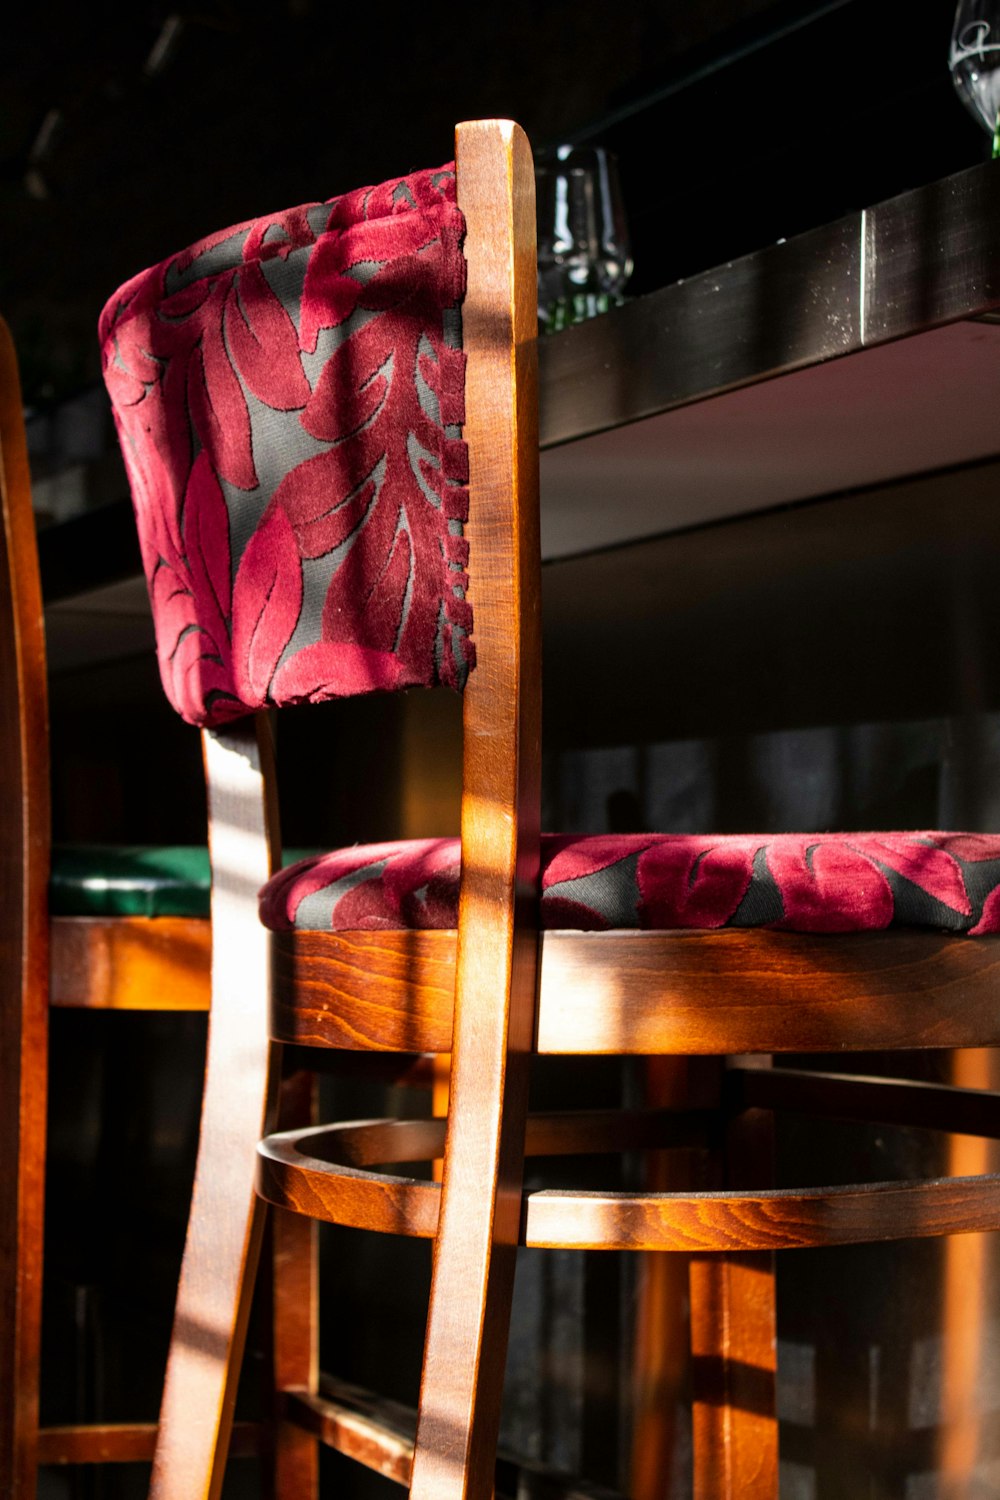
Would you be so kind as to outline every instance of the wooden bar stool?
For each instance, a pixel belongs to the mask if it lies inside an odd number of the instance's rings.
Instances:
[[[38,1464],[125,1461],[151,1457],[155,1440],[155,1422],[39,1428],[39,1400],[49,1007],[207,1011],[209,996],[208,860],[205,851],[49,850],[49,755],[45,646],[37,552],[16,356],[6,325],[0,319],[0,508],[4,524],[0,564],[0,764],[4,771],[3,836],[0,840],[3,1001],[0,1005],[0,1130],[4,1143],[0,1176],[0,1492],[6,1500],[28,1500],[35,1495]]]
[[[316,1491],[316,1441],[329,1443],[430,1500],[505,1492],[511,1474],[495,1461],[515,1247],[672,1251],[691,1257],[696,1496],[776,1495],[774,1250],[997,1227],[1000,1181],[996,1176],[787,1190],[770,1185],[770,1114],[777,1109],[997,1133],[995,1095],[724,1062],[731,1055],[996,1044],[1000,839],[941,833],[712,837],[547,838],[539,835],[539,627],[533,174],[528,144],[514,125],[486,121],[458,127],[456,172],[424,173],[232,228],[134,278],[108,305],[102,323],[105,371],[131,473],[165,687],[176,708],[204,730],[213,877],[213,993],[202,1139],[151,1488],[158,1500],[218,1494],[265,1201],[289,1211],[276,1217],[276,1494],[300,1500]],[[462,838],[358,847],[307,860],[277,874],[273,753],[264,708],[434,682],[464,686]],[[388,1404],[317,1377],[312,1220],[434,1240],[433,1276],[415,1431]],[[447,1121],[405,1118],[315,1126],[290,1080],[279,1133],[280,1044],[348,1052],[449,1053],[453,1059]],[[676,1108],[526,1117],[527,1075],[532,1055],[710,1057],[707,1079]],[[671,1148],[702,1151],[705,1180],[683,1191],[521,1191],[523,1157]],[[443,1182],[402,1174],[398,1165],[444,1157]]]

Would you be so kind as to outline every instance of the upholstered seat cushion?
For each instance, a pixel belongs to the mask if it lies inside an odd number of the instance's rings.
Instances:
[[[933,832],[847,834],[542,836],[542,927],[554,929],[771,927],[812,932],[865,931],[901,924],[978,935],[1000,931],[1000,836]],[[299,861],[273,878],[261,891],[261,918],[272,931],[455,927],[461,858],[459,839],[435,839],[358,846]]]

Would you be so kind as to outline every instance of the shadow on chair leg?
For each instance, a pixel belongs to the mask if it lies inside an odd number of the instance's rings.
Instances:
[[[638,1257],[632,1364],[633,1395],[629,1493],[632,1500],[666,1500],[676,1460],[678,1407],[685,1394],[690,1336],[688,1307],[689,1257],[684,1254],[648,1252]],[[718,1073],[714,1059],[656,1056],[642,1060],[643,1105],[648,1108],[678,1109],[706,1102],[702,1094],[718,1095]],[[692,1152],[675,1149],[648,1154],[645,1171],[645,1188],[653,1193],[691,1188]]]
[[[270,1251],[271,1264],[273,1392],[276,1400],[272,1487],[273,1500],[317,1500],[319,1479],[318,1441],[314,1435],[283,1419],[284,1393],[294,1391],[315,1395],[318,1389],[318,1223],[288,1210],[274,1209],[271,1220]],[[315,1082],[313,1073],[300,1071],[283,1081],[279,1102],[278,1129],[302,1128],[314,1123]]]
[[[212,994],[206,1074],[196,1175],[170,1345],[150,1495],[152,1500],[217,1500],[223,1480],[237,1384],[264,1225],[265,1206],[254,1191],[257,1144],[272,1123],[275,1089],[272,1048],[268,1038],[269,954],[267,935],[257,918],[257,891],[270,874],[274,814],[262,774],[272,750],[264,719],[205,733],[203,740],[209,798],[209,839],[212,864]]]
[[[774,1254],[768,1252],[692,1256],[690,1269],[692,1348],[694,1498],[702,1500],[778,1500],[778,1430],[776,1414],[776,1336]],[[765,1111],[751,1110],[729,1124],[718,1174],[724,1186],[761,1185],[771,1180],[773,1169],[773,1117]]]

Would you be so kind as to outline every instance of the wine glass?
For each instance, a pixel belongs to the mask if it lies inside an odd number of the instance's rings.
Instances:
[[[994,138],[994,156],[998,152],[997,129],[1000,112],[1000,0],[958,0],[951,39],[949,65],[957,91],[972,115]]]
[[[559,145],[536,153],[535,164],[538,230],[539,321],[548,332],[606,310],[620,295],[632,270],[627,226],[619,186],[616,157],[602,148]]]

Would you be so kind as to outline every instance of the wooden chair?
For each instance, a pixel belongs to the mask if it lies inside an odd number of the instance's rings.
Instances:
[[[455,923],[441,918],[454,894],[456,850],[352,849],[277,877],[272,755],[265,719],[236,718],[204,729],[213,871],[213,997],[201,1147],[154,1466],[155,1500],[185,1500],[218,1494],[265,1201],[290,1212],[276,1216],[276,1493],[299,1499],[315,1492],[318,1439],[433,1500],[493,1492],[500,1401],[515,1246],[668,1251],[691,1257],[696,1496],[776,1495],[774,1250],[997,1227],[1000,1180],[993,1176],[789,1191],[770,1187],[770,1112],[781,1109],[997,1134],[995,1095],[724,1062],[733,1055],[995,1045],[997,939],[928,930],[836,931],[898,919],[914,889],[947,908],[950,925],[996,932],[996,901],[975,885],[1000,845],[952,835],[657,842],[651,837],[613,859],[595,848],[556,878],[570,840],[547,845],[543,932],[539,935],[539,679],[533,183],[530,153],[517,127],[488,121],[457,129],[457,200],[467,221],[463,346],[469,361],[464,406],[471,495],[468,523],[477,664],[465,690],[460,899]],[[227,231],[128,284],[104,315],[106,362],[127,449],[170,420],[159,412],[170,359],[201,349],[212,308],[254,325],[250,283],[266,256],[323,255],[331,304],[317,312],[318,287],[270,272],[301,315],[300,348],[311,354],[319,329],[403,300],[381,255],[343,242],[376,200],[387,217],[417,188],[415,179]],[[397,1409],[316,1375],[311,1220],[434,1239],[433,1275],[416,1430],[408,1433]],[[277,1044],[350,1053],[452,1054],[448,1121],[407,1119],[314,1126],[294,1078],[280,1107]],[[207,622],[178,610],[159,638],[165,681],[179,707],[198,722],[272,703],[292,648],[319,652],[315,640],[290,635],[307,613],[292,608],[258,677],[227,670],[227,643],[259,639],[209,600]],[[671,1079],[666,1109],[526,1117],[527,1073],[532,1054],[693,1058],[684,1094]],[[634,1192],[520,1192],[524,1153],[551,1156],[669,1146],[702,1149],[706,1175],[694,1190]],[[178,547],[170,516],[191,500],[200,455],[223,438],[198,408],[199,449],[185,449],[169,482],[135,461],[140,528],[161,526],[162,552],[147,545],[153,589],[197,591],[193,572],[213,570]],[[362,359],[349,333],[334,345],[341,380],[358,406],[309,411],[310,430],[333,445],[366,431],[387,391],[388,352]],[[655,844],[646,907],[672,890],[674,924],[641,931],[591,907],[602,873],[632,860],[630,880]],[[244,551],[264,581],[252,621],[301,588],[302,555],[329,557],[323,590],[344,558],[329,535],[287,564]],[[296,677],[287,698],[328,696],[386,674],[326,615],[350,662]],[[328,523],[369,483],[379,456],[368,448],[353,489],[281,495],[301,529]],[[215,489],[202,474],[199,535],[224,529]],[[176,653],[200,629],[203,666],[177,681]],[[444,1157],[442,1183],[379,1168]],[[256,474],[228,483],[230,519]],[[812,924],[812,932],[740,926],[750,920]],[[259,350],[244,341],[244,379],[252,389]],[[274,311],[270,334],[258,320],[258,344],[289,334]],[[789,875],[783,888],[769,872],[768,853]],[[277,500],[262,515],[284,534]],[[408,250],[433,243],[420,224]],[[271,931],[256,924],[258,888]],[[281,397],[300,411],[312,392]],[[210,462],[239,466],[220,446]]]
[[[0,1175],[0,1492],[6,1500],[28,1500],[35,1495],[37,1465],[135,1460],[152,1456],[155,1423],[39,1428],[39,1402],[49,1005],[115,1009],[207,1010],[210,944],[207,918],[185,916],[135,917],[74,915],[84,865],[61,866],[62,915],[50,916],[49,761],[45,647],[41,594],[22,409],[15,354],[6,325],[0,319],[0,508],[4,522],[0,553],[0,753],[4,790],[0,919],[3,999],[0,1005],[0,1130],[4,1142]]]

